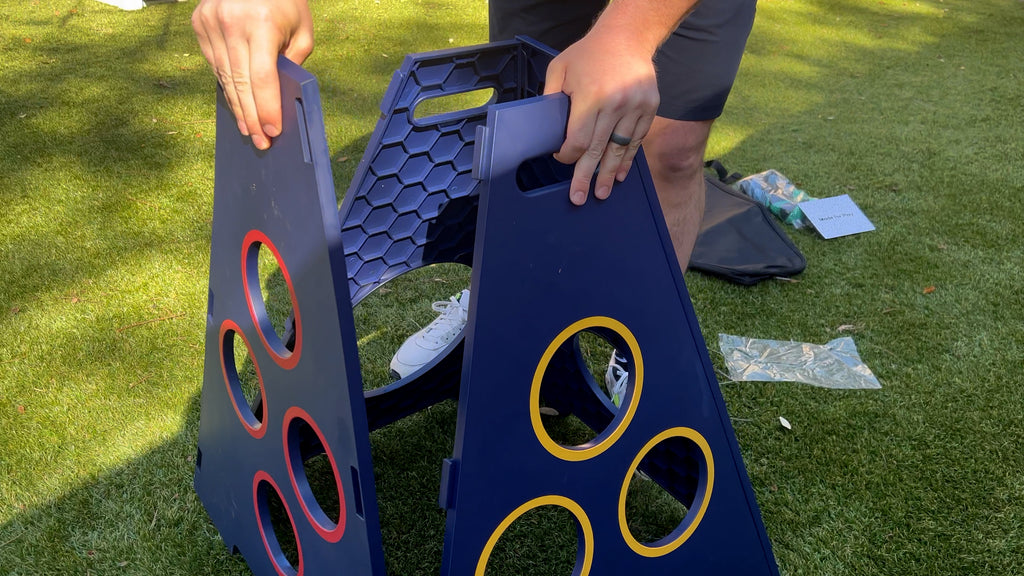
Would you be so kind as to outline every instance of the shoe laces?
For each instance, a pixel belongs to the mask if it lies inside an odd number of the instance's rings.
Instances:
[[[459,332],[468,320],[468,303],[461,302],[459,297],[453,296],[447,301],[437,301],[432,304],[432,309],[440,315],[429,324],[421,336],[425,342],[435,343],[445,343],[450,340],[453,335]]]
[[[611,379],[606,383],[610,386],[609,393],[614,399],[620,399],[625,390],[628,381],[629,373],[623,366],[629,361],[617,353],[613,354],[613,361],[609,369]]]

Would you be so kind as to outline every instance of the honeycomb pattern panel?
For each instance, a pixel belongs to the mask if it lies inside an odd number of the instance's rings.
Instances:
[[[450,262],[471,264],[480,183],[472,177],[477,128],[486,123],[486,106],[416,119],[415,108],[425,100],[484,89],[494,90],[493,102],[507,102],[543,93],[543,71],[555,53],[526,39],[408,56],[393,78],[381,108],[381,117],[341,207],[342,235],[352,301],[356,303],[385,282],[409,270],[436,263]]]

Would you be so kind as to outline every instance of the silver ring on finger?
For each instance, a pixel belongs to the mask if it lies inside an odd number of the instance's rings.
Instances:
[[[609,139],[610,142],[622,146],[629,146],[633,140],[631,138],[612,132]]]

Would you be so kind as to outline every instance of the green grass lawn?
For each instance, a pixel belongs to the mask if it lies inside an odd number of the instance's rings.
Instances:
[[[797,283],[770,282],[746,289],[690,272],[686,278],[712,357],[721,369],[717,333],[826,343],[845,325],[884,387],[878,391],[834,391],[787,383],[723,383],[722,388],[782,575],[1024,574],[1024,271],[1024,137],[1023,3],[1018,0],[762,0],[745,60],[725,114],[713,132],[708,154],[747,174],[775,167],[817,198],[849,193],[878,227],[875,232],[826,242],[808,231],[790,231],[809,263]],[[191,488],[201,387],[213,177],[214,85],[188,24],[193,2],[160,4],[125,13],[90,0],[17,0],[0,5],[0,575],[248,574],[244,561],[227,551]],[[404,54],[486,41],[486,4],[481,0],[313,1],[318,48],[306,65],[320,81],[336,188],[345,190],[376,121],[383,91]],[[438,574],[445,516],[436,503],[441,458],[451,455],[456,409],[446,402],[372,434],[387,566],[391,575]],[[387,359],[404,336],[431,319],[430,302],[461,290],[467,271],[447,268],[400,281],[356,310],[367,386],[385,383]],[[571,518],[539,513],[498,549],[508,574],[571,574],[574,549]],[[656,499],[640,506],[656,522],[661,510]]]

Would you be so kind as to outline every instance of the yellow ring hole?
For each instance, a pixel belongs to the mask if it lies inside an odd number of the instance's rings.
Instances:
[[[513,522],[529,511],[547,505],[559,506],[570,511],[576,519],[582,529],[584,540],[584,557],[580,572],[573,576],[588,576],[593,561],[594,539],[593,528],[587,515],[580,505],[568,498],[556,495],[549,495],[536,498],[527,502],[516,509],[500,523],[487,542],[482,553],[475,572],[475,576],[484,576],[490,556],[499,539]]]
[[[638,342],[631,332],[619,321],[607,317],[595,316],[577,321],[562,331],[548,347],[541,359],[534,376],[530,394],[530,418],[536,435],[543,446],[553,455],[563,460],[577,462],[592,458],[602,453],[614,443],[623,433],[633,418],[638,405],[643,383],[644,366]],[[540,411],[540,394],[543,377],[554,354],[564,342],[578,333],[589,328],[608,328],[622,337],[629,347],[633,357],[634,383],[629,405],[619,412],[617,425],[613,420],[610,433],[606,430],[585,447],[566,447],[554,441],[544,428]]]
[[[662,432],[649,441],[638,454],[627,472],[620,494],[618,511],[620,528],[626,542],[637,554],[647,557],[660,557],[672,552],[684,543],[693,533],[701,522],[709,503],[714,483],[714,463],[709,444],[699,432],[690,428],[678,427]],[[692,507],[680,526],[686,526],[678,536],[663,545],[655,546],[648,546],[638,541],[631,533],[626,518],[626,499],[631,479],[645,456],[659,443],[672,437],[681,437],[689,439],[698,445],[704,457],[706,466],[706,475],[698,485],[698,493],[695,498],[696,510]],[[659,541],[669,540],[671,535]],[[703,492],[699,491],[703,484]]]

